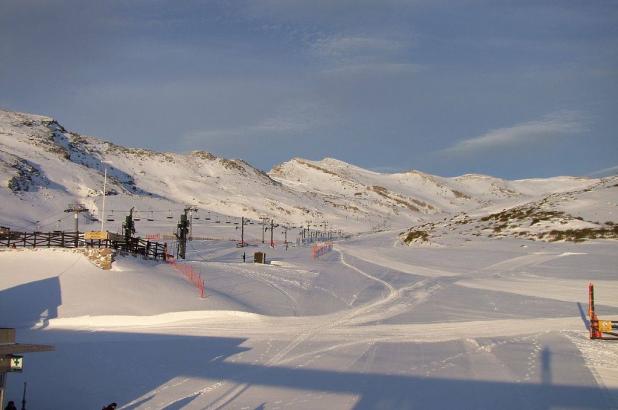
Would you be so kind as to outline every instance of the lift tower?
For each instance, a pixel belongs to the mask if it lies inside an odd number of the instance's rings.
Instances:
[[[135,234],[136,230],[135,229],[135,223],[133,219],[133,213],[134,207],[130,208],[130,213],[127,217],[126,215],[125,221],[123,224],[123,233],[125,241],[128,250],[130,248],[130,244],[133,234]]]
[[[180,258],[185,259],[186,255],[186,247],[187,239],[189,231],[189,226],[188,215],[189,209],[185,207],[183,215],[182,213],[179,223],[177,225],[177,231],[175,235],[177,240],[177,257]]]

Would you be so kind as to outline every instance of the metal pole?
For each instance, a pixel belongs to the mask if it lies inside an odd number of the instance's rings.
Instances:
[[[245,222],[244,217],[241,217],[241,247],[244,247],[244,226]]]
[[[189,239],[191,242],[192,238],[192,222],[193,208],[191,208],[189,214]]]
[[[6,377],[6,373],[4,372],[0,372],[0,408],[3,409],[4,409],[4,396]]]
[[[101,220],[101,231],[104,231],[105,214],[105,210],[106,190],[107,168],[106,167],[104,170],[104,176],[103,195],[102,207]]]
[[[270,234],[271,238],[270,245],[273,249],[274,247],[274,220],[271,219],[271,230]]]
[[[21,410],[26,410],[26,390],[27,384],[28,383],[24,382],[24,386],[22,399],[22,403]]]

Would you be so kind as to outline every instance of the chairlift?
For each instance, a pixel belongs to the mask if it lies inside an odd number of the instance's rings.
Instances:
[[[230,224],[230,221],[227,221],[224,223],[229,224]]]
[[[215,223],[220,224],[220,221],[218,220],[216,221],[215,222]]]
[[[150,211],[151,214],[149,218],[147,218],[147,221],[152,222],[154,221],[153,212],[154,211]]]
[[[196,216],[192,219],[196,220],[200,220],[200,217]]]
[[[173,217],[170,209],[169,211],[169,215],[165,218],[169,219],[173,219]]]
[[[210,220],[211,218],[210,217],[206,217],[205,220]]]

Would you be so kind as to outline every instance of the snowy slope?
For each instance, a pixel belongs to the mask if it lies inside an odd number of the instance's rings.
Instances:
[[[18,342],[52,344],[55,352],[25,354],[25,371],[8,375],[7,399],[19,401],[24,381],[28,382],[28,406],[40,409],[96,409],[115,400],[124,409],[288,408],[307,409],[501,408],[506,409],[538,408],[611,409],[618,405],[618,344],[588,339],[584,316],[588,280],[597,284],[597,310],[603,319],[618,318],[615,241],[585,244],[531,242],[520,239],[466,241],[456,234],[440,249],[400,247],[392,231],[337,242],[335,250],[314,260],[308,248],[262,248],[282,266],[243,264],[233,243],[192,242],[188,260],[205,278],[208,298],[201,300],[193,287],[168,266],[131,258],[119,258],[113,271],[101,271],[79,254],[57,250],[3,250],[0,256],[0,303],[0,322],[16,325]]]
[[[439,238],[449,238],[455,234],[469,239],[475,237],[497,238],[514,237],[546,241],[568,241],[579,242],[595,239],[618,239],[618,176],[602,178],[593,185],[580,189],[565,191],[558,190],[539,199],[522,202],[514,200],[510,203],[505,202],[467,212],[463,211],[443,221],[434,221],[412,227],[400,237],[407,243],[424,246],[439,246],[443,241]],[[547,185],[547,181],[532,181],[533,184]],[[554,186],[561,186],[559,180]]]
[[[133,207],[144,231],[171,230],[180,211],[189,204],[214,215],[257,219],[262,216],[273,218],[278,222],[297,226],[304,224],[354,232],[406,227],[424,220],[430,220],[464,210],[478,209],[510,201],[527,202],[551,193],[585,188],[596,183],[594,179],[564,177],[541,180],[508,181],[480,175],[466,175],[455,178],[443,178],[416,171],[393,174],[380,174],[330,158],[315,162],[297,158],[279,165],[267,174],[240,160],[227,160],[202,151],[187,154],[159,153],[143,149],[125,148],[93,137],[83,136],[69,131],[49,117],[0,110],[0,198],[4,206],[0,218],[0,225],[27,230],[69,229],[72,225],[71,215],[63,212],[69,203],[78,200],[91,210],[90,215],[80,215],[82,226],[91,229],[99,225],[95,218],[101,218],[102,202],[103,169],[108,171],[107,199],[105,219],[113,219],[107,229],[118,230],[125,214]],[[148,227],[146,219],[166,223],[167,227]]]
[[[618,179],[555,178],[508,181],[478,174],[446,179],[416,171],[393,174],[376,173],[330,158],[319,161],[292,159],[266,174],[241,161],[223,159],[202,151],[181,155],[126,148],[69,132],[48,117],[0,111],[0,224],[32,230],[38,220],[40,229],[70,228],[72,216],[63,211],[73,199],[86,203],[93,219],[99,215],[104,167],[109,172],[105,225],[114,231],[130,207],[135,207],[141,233],[167,233],[173,228],[177,214],[188,202],[200,208],[193,233],[220,239],[189,242],[187,262],[206,280],[206,299],[171,265],[119,256],[110,271],[100,270],[80,253],[64,250],[4,249],[0,251],[0,324],[18,328],[18,342],[54,344],[55,353],[26,354],[24,373],[8,375],[7,399],[18,401],[26,380],[31,408],[98,408],[115,400],[123,409],[286,408],[304,409],[451,408],[618,408],[618,345],[588,339],[585,315],[588,281],[597,284],[597,309],[603,319],[617,319],[616,240],[608,239],[618,223]],[[233,216],[259,217],[264,214],[292,224],[329,222],[329,226],[356,232],[400,227],[392,231],[364,234],[336,242],[334,250],[316,259],[306,246],[279,247],[283,231],[276,229],[274,249],[260,242],[262,231],[255,223],[244,228],[250,248],[236,248],[239,233]],[[242,263],[253,251],[265,251],[272,265]],[[79,226],[98,227],[83,215]],[[409,244],[403,242],[413,231],[418,234]],[[298,228],[289,232],[292,242],[298,234]],[[583,230],[590,240],[578,242]]]

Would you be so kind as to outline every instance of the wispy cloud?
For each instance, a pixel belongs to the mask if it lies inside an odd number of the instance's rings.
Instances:
[[[254,124],[236,126],[232,126],[224,128],[195,130],[187,133],[182,139],[185,146],[194,147],[200,143],[224,140],[234,138],[246,138],[251,139],[265,137],[292,137],[328,123],[330,116],[326,113],[316,104],[312,103],[298,103],[294,105],[281,110],[270,117],[261,120]]]
[[[354,58],[361,56],[391,54],[401,50],[405,47],[401,42],[390,39],[365,36],[337,36],[335,37],[325,38],[319,39],[313,44],[312,49],[314,53],[320,56],[331,57],[341,57]]]
[[[424,69],[423,65],[408,63],[361,63],[355,64],[341,65],[333,68],[322,70],[320,74],[328,76],[335,75],[333,76],[343,75],[347,76],[370,75],[384,75],[407,74],[415,74]]]
[[[606,168],[595,171],[588,174],[586,176],[598,178],[610,176],[618,175],[618,165],[615,166]]]
[[[441,151],[441,153],[451,155],[462,155],[520,146],[531,145],[551,139],[565,137],[580,134],[586,130],[585,119],[580,112],[572,111],[561,111],[544,116],[539,120],[525,122],[509,127],[494,129],[480,136],[463,140]]]
[[[406,74],[414,74],[421,70],[423,66],[410,62],[405,52],[411,47],[410,38],[405,41],[382,36],[356,35],[338,35],[329,37],[323,37],[313,41],[309,46],[310,53],[317,58],[324,68],[319,73],[326,76],[346,76],[354,77],[361,76],[384,75],[388,76]]]

